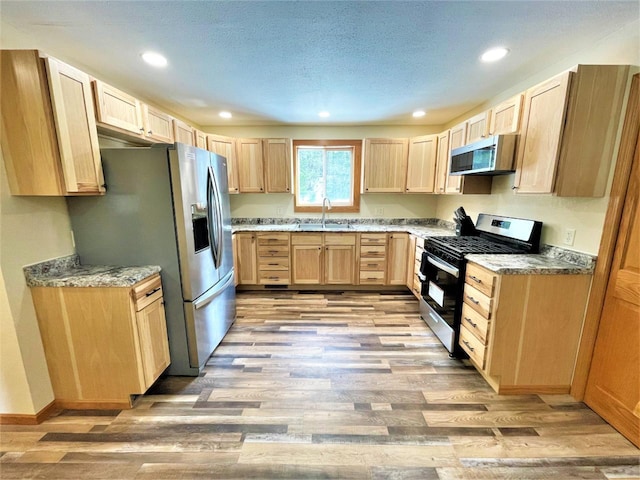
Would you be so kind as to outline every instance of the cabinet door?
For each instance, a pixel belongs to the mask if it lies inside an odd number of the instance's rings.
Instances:
[[[450,157],[449,140],[450,131],[448,130],[438,135],[437,144],[436,175],[434,193],[445,193],[448,177],[448,173]]]
[[[291,139],[263,139],[263,150],[265,170],[266,188],[266,193],[289,193],[291,190]]]
[[[395,192],[400,193],[405,191],[405,184],[407,167],[408,139],[365,139],[364,170],[364,191],[368,193],[380,192],[381,193],[388,193]]]
[[[174,143],[174,139],[172,117],[165,113],[150,106],[143,104],[142,106],[145,135],[148,138],[155,141],[165,143]]]
[[[154,302],[143,309],[136,313],[136,319],[140,350],[145,384],[145,389],[151,386],[160,375],[168,366],[170,362],[164,304],[163,299],[159,299]]]
[[[434,188],[436,167],[437,149],[437,134],[411,138],[409,142],[406,187],[406,191],[412,193],[434,193]]]
[[[256,139],[240,138],[236,140],[236,146],[239,192],[242,193],[264,193],[264,188],[263,157],[262,140]]]
[[[216,135],[208,135],[208,149],[213,152],[226,158],[227,162],[227,172],[229,193],[239,194],[238,170],[237,167],[236,151],[235,138]]]
[[[237,247],[236,256],[236,265],[238,280],[238,284],[243,285],[253,285],[257,284],[257,247],[255,234],[243,233],[236,233]]]
[[[96,107],[96,117],[98,122],[106,126],[114,127],[138,135],[142,135],[144,131],[142,116],[142,109],[140,101],[134,97],[98,80],[93,80],[94,91]]]
[[[489,133],[491,114],[491,110],[488,110],[467,120],[467,131],[466,144],[472,143],[483,139],[487,137]]]
[[[322,246],[318,244],[314,245],[292,245],[291,249],[292,259],[292,284],[308,284],[319,285],[322,281]]]
[[[49,57],[45,59],[49,82],[50,91],[65,186],[67,193],[97,193],[105,191],[91,89],[90,79],[87,74],[54,59]]]
[[[388,235],[387,258],[387,284],[392,285],[405,285],[407,277],[407,260],[409,239],[407,233],[394,233]]]
[[[491,136],[492,135],[518,133],[520,125],[520,117],[523,98],[523,94],[519,94],[500,104],[492,109],[491,114],[490,128],[489,131]]]
[[[355,282],[355,270],[356,260],[355,245],[330,245],[325,247],[325,269],[324,284],[346,284],[353,285]]]
[[[406,284],[407,288],[412,289],[413,285],[415,258],[415,253],[417,241],[417,237],[414,235],[409,235],[407,250],[407,265]]]
[[[192,146],[194,146],[194,129],[189,125],[179,120],[174,119],[173,121],[174,135],[175,141],[181,143]]]
[[[207,135],[202,132],[196,129],[194,129],[194,134],[195,146],[199,148],[207,150],[208,149],[207,140]]]
[[[465,145],[467,134],[467,122],[464,122],[450,129],[449,156],[450,158],[450,151],[461,146]],[[447,165],[447,182],[445,188],[445,193],[461,193],[463,177],[459,175],[449,175],[449,165]]]
[[[571,76],[571,72],[567,72],[527,91],[525,95],[522,123],[522,132],[518,143],[517,162],[514,184],[517,193],[551,193],[553,190],[563,128]]]

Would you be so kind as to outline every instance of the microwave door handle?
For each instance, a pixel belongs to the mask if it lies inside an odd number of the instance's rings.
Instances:
[[[457,278],[459,277],[459,270],[441,261],[430,255],[427,256],[427,261],[431,264],[452,275]]]
[[[218,257],[217,259],[218,252],[217,243],[218,239],[215,231],[218,227],[218,222],[216,218],[215,225],[214,227],[213,216],[213,210],[212,205],[214,202],[213,192],[214,186],[213,171],[210,165],[207,174],[207,219],[209,230],[209,240],[211,251],[211,255],[213,258],[213,263],[216,268],[218,268]]]

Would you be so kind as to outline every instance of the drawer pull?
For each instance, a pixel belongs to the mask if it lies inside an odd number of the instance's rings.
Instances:
[[[267,265],[272,266],[278,266],[278,264],[276,263],[270,263]]]
[[[279,252],[276,250],[269,250],[268,253],[274,254]]]
[[[473,328],[477,328],[477,323],[472,322],[472,320],[470,318],[466,317],[464,317],[465,320],[473,326]]]
[[[157,292],[161,290],[161,287],[158,287],[147,293],[144,295],[147,297],[151,296]]]
[[[482,280],[481,280],[475,276],[471,275],[470,276],[469,278],[476,282],[476,283],[481,284],[482,284]]]
[[[477,305],[481,304],[480,303],[480,302],[476,300],[472,297],[468,295],[467,294],[467,299],[468,299],[473,303]]]
[[[470,346],[469,342],[465,340],[463,340],[463,342],[471,352],[474,352],[475,349],[474,348]]]

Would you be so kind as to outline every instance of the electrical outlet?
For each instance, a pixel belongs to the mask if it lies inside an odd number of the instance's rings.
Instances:
[[[280,215],[280,216],[284,215],[284,208],[282,207],[276,207],[276,215]]]
[[[384,215],[384,208],[382,207],[375,207],[374,210],[374,215],[378,217],[380,217]]]
[[[564,230],[564,234],[563,243],[570,246],[574,244],[575,237],[576,231],[575,229],[570,229],[568,228]]]
[[[70,230],[70,234],[72,246],[74,248],[76,247],[74,234],[73,230]]]

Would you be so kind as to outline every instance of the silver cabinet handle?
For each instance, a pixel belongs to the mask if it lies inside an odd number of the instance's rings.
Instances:
[[[476,305],[479,305],[480,302],[476,300],[472,297],[468,295],[467,294],[467,299],[468,299],[473,303]]]
[[[482,280],[478,279],[476,276],[470,275],[469,278],[479,284],[483,283],[482,282]]]
[[[475,349],[472,347],[470,345],[468,341],[463,340],[463,342],[471,352],[474,352]]]
[[[472,320],[470,318],[466,317],[464,317],[465,320],[473,326],[473,328],[477,328],[477,323],[472,322]]]

